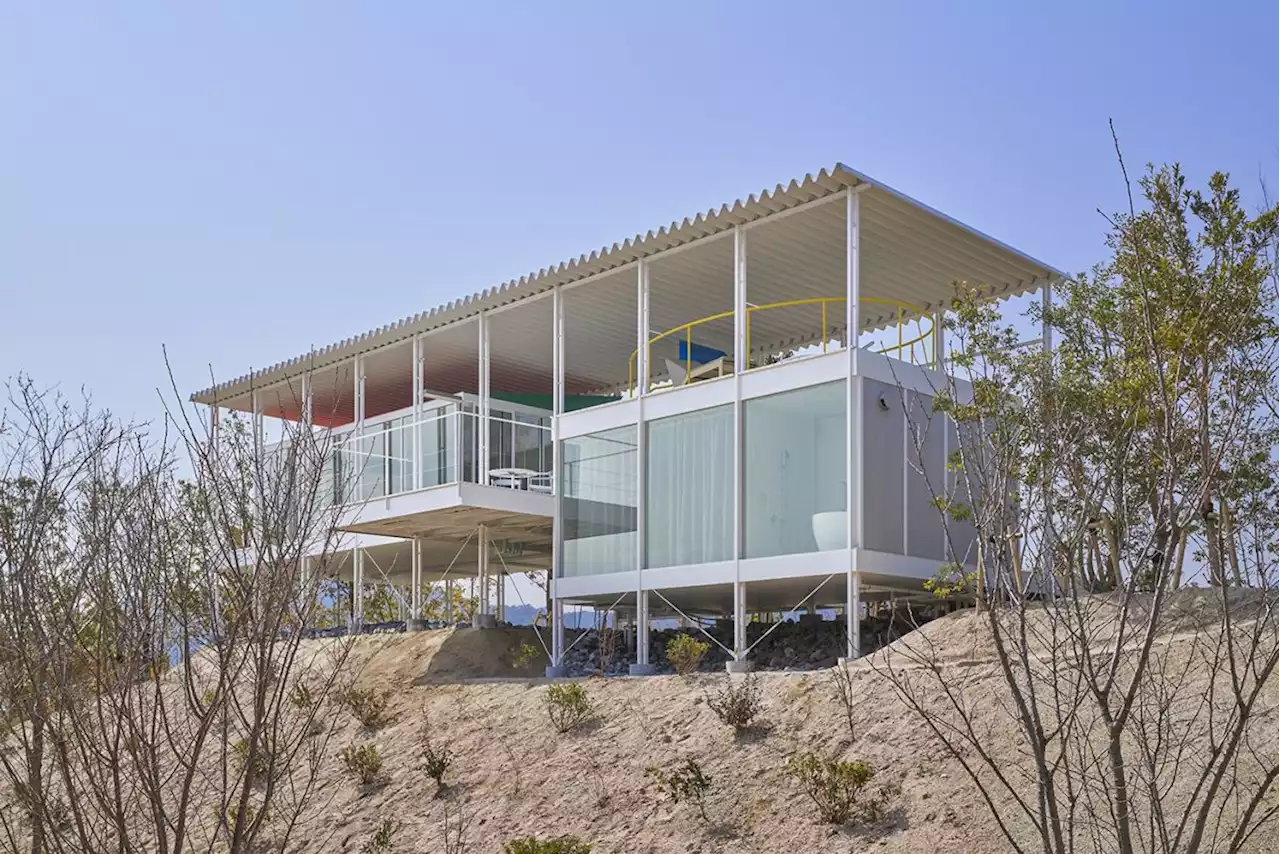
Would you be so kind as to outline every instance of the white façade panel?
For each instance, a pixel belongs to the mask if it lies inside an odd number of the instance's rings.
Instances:
[[[623,400],[595,406],[556,416],[557,434],[560,439],[571,438],[601,432],[636,423],[638,416],[638,405],[636,400]]]
[[[734,378],[730,375],[719,378],[699,381],[687,386],[658,390],[645,395],[644,416],[646,421],[650,421],[728,404],[734,402]]]
[[[771,366],[756,368],[742,375],[742,396],[744,400],[768,396],[803,387],[821,384],[843,379],[848,373],[849,356],[846,351],[840,350],[779,363]]]

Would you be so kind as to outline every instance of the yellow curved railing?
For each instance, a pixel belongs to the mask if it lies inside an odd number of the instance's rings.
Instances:
[[[915,364],[915,346],[922,343],[934,333],[934,319],[920,307],[906,302],[891,299],[864,297],[859,301],[863,304],[875,304],[891,306],[897,309],[897,322],[898,342],[875,351],[884,354],[895,352],[895,357],[901,359],[903,350],[908,350],[911,363]],[[844,304],[847,297],[816,297],[759,305],[747,306],[746,351],[749,357],[751,350],[751,316],[756,312],[810,305],[821,305],[822,353],[827,352],[827,335],[830,330],[828,304]],[[686,340],[686,370],[692,371],[692,357],[693,329],[700,325],[734,316],[734,311],[727,311],[697,319],[665,331],[649,339],[646,364],[651,365],[652,344],[683,332]],[[904,313],[914,313],[918,332],[923,321],[928,321],[928,328],[914,337],[904,340]],[[635,374],[638,348],[632,352],[629,361],[628,389],[635,387]]]

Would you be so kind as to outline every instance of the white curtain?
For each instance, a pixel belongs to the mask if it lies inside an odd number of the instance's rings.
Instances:
[[[646,527],[646,566],[657,567],[702,563],[733,559],[733,410],[729,405],[652,422],[648,424]]]

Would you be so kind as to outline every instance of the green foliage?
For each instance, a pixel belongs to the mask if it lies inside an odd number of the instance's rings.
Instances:
[[[572,836],[563,836],[550,839],[541,840],[534,837],[527,837],[510,840],[504,844],[504,854],[590,854],[592,846]]]
[[[594,716],[594,707],[586,691],[580,683],[573,682],[564,684],[553,684],[548,687],[544,700],[548,715],[557,732],[566,733],[584,724]]]
[[[926,580],[923,585],[925,590],[929,591],[936,597],[942,599],[970,595],[976,590],[977,571],[971,570],[954,563],[949,563],[939,568],[933,577]]]
[[[660,791],[666,794],[676,803],[686,802],[694,804],[703,820],[708,820],[705,808],[705,797],[712,787],[712,779],[706,775],[697,760],[690,758],[681,766],[668,773],[656,767],[650,767],[646,773],[654,779]]]
[[[816,804],[822,821],[833,824],[845,824],[853,816],[859,795],[874,776],[874,768],[865,762],[821,759],[810,752],[793,756],[787,762],[787,773],[799,781],[806,794]]]
[[[687,676],[697,671],[703,659],[710,649],[710,645],[705,642],[698,640],[691,635],[682,633],[671,639],[667,644],[666,651],[667,658],[680,676]]]
[[[531,666],[533,666],[544,659],[544,653],[542,649],[530,643],[525,642],[521,644],[513,658],[513,667],[518,670],[524,670]]]
[[[293,689],[290,693],[288,699],[291,706],[300,711],[310,711],[316,704],[316,698],[313,691],[307,683],[300,679],[295,684]]]
[[[386,854],[393,849],[395,835],[399,827],[399,823],[389,818],[383,818],[373,834],[365,843],[361,849],[362,854]]]
[[[359,689],[351,688],[342,697],[342,702],[362,725],[368,729],[375,730],[389,723],[393,717],[389,709],[390,691],[377,692],[372,689]]]
[[[439,791],[445,787],[444,776],[453,763],[452,755],[447,746],[443,745],[437,747],[429,739],[425,744],[423,753],[424,759],[424,771],[436,784]]]
[[[366,743],[358,746],[354,745],[343,748],[339,755],[340,762],[349,775],[361,785],[368,786],[380,783],[383,779],[383,760],[376,744],[372,743]]]
[[[725,674],[718,693],[713,697],[707,697],[708,707],[714,712],[722,723],[733,727],[736,732],[741,732],[751,726],[761,708],[761,691],[759,683],[754,674],[750,674],[739,680],[735,680],[731,674]]]
[[[242,738],[232,743],[232,752],[239,766],[244,773],[250,774],[257,783],[264,783],[271,772],[272,757],[269,744],[259,744],[256,751],[254,751],[252,761],[250,757],[250,744],[248,740]]]

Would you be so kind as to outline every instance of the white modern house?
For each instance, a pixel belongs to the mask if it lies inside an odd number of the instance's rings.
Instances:
[[[191,399],[214,408],[309,423],[335,437],[333,500],[350,508],[343,521],[351,544],[342,569],[359,590],[369,578],[403,584],[410,617],[417,618],[430,585],[474,578],[481,592],[482,625],[504,615],[505,573],[551,571],[551,655],[554,668],[564,655],[564,606],[583,603],[625,615],[637,628],[635,672],[647,671],[649,622],[659,616],[734,618],[734,660],[745,664],[747,614],[788,611],[802,605],[845,613],[849,656],[859,654],[858,616],[865,602],[917,590],[948,558],[944,522],[930,501],[944,478],[953,429],[923,415],[947,364],[939,320],[959,281],[982,286],[997,300],[1038,291],[1046,298],[1064,274],[847,167],[839,165],[199,392]],[[953,542],[973,535],[955,528]]]

